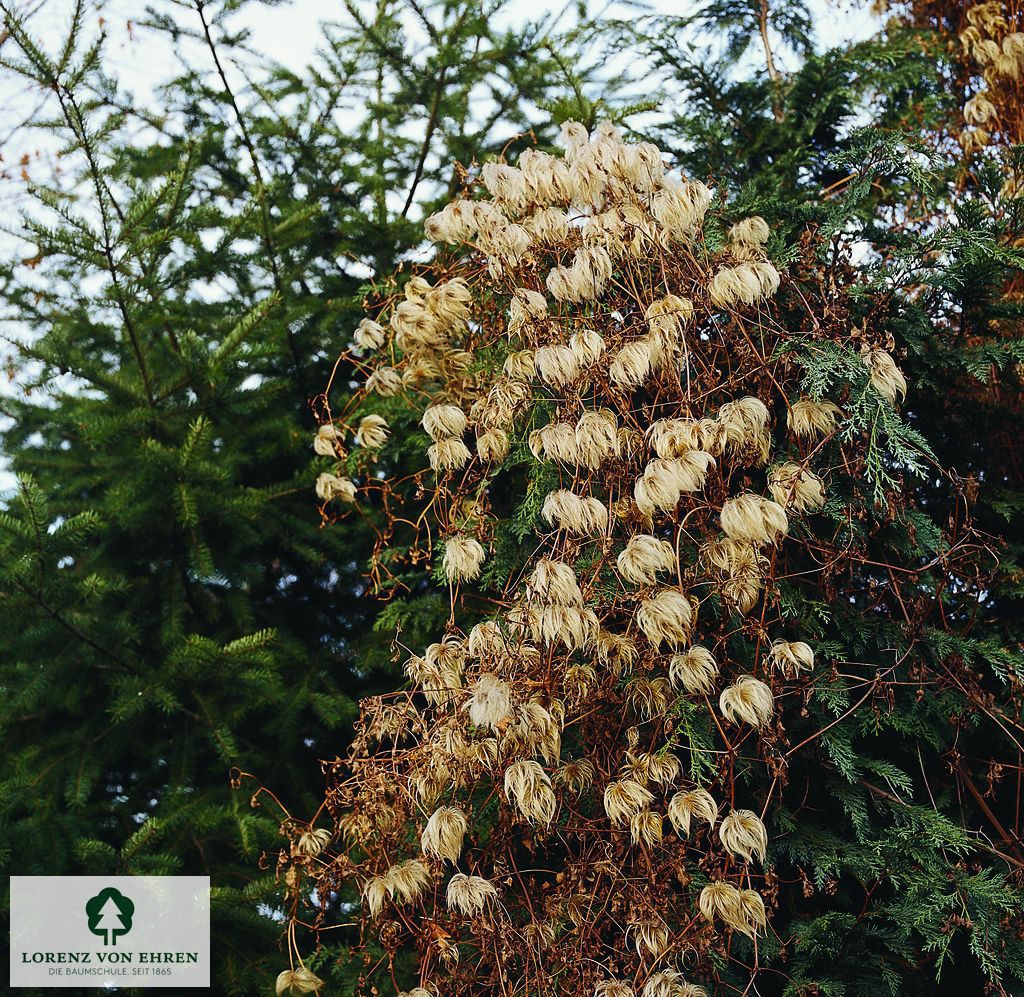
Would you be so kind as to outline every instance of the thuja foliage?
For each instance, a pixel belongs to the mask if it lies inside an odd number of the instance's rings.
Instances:
[[[259,855],[274,839],[282,812],[251,809],[246,771],[273,781],[287,806],[313,810],[323,785],[316,759],[345,751],[359,694],[395,684],[388,642],[375,639],[361,597],[374,535],[368,530],[322,530],[312,480],[329,462],[309,445],[316,421],[309,404],[333,367],[336,337],[354,322],[366,274],[392,271],[420,238],[415,218],[451,181],[436,172],[477,151],[494,153],[531,122],[527,107],[573,96],[559,63],[549,61],[550,22],[494,28],[503,7],[460,3],[355,5],[325,35],[321,56],[309,72],[256,64],[233,20],[238,3],[158,6],[149,22],[181,56],[183,70],[160,90],[158,104],[139,102],[108,75],[103,37],[90,36],[84,3],[77,4],[65,44],[44,44],[5,4],[4,72],[18,74],[33,97],[50,95],[36,124],[61,150],[60,172],[30,166],[23,218],[4,223],[25,249],[0,266],[0,299],[16,389],[1,398],[5,454],[20,483],[0,513],[0,737],[0,852],[10,873],[195,873],[213,877],[215,984],[224,993],[269,989],[280,963],[273,869],[260,871]]]
[[[664,159],[602,131],[591,147],[571,139],[569,179],[556,161],[514,151],[426,229],[442,246],[425,282],[384,289],[355,338],[369,377],[363,404],[330,408],[321,434],[340,455],[323,495],[381,518],[375,577],[390,592],[398,563],[420,570],[419,596],[391,599],[382,626],[435,612],[433,644],[397,635],[410,680],[406,691],[364,703],[358,739],[325,801],[334,838],[295,823],[280,862],[296,871],[295,916],[331,927],[361,891],[363,985],[412,993],[719,993],[852,994],[1017,993],[1024,984],[1020,899],[1019,570],[1000,536],[1019,511],[1014,429],[1019,397],[1020,204],[1011,126],[992,131],[986,148],[955,142],[976,70],[961,68],[965,43],[903,20],[869,43],[824,53],[809,52],[799,17],[759,23],[775,4],[714,8],[732,34],[720,64],[684,44],[680,20],[614,32],[615,51],[653,56],[665,115],[651,131],[691,175],[713,181],[717,193],[680,239],[661,230],[652,180],[633,168]],[[784,507],[784,520],[766,511],[749,561],[713,557],[743,529],[729,504],[748,492]],[[723,298],[717,275],[772,260],[781,283]],[[382,478],[394,441],[427,452],[420,475]],[[297,953],[326,978],[332,963],[298,935]],[[750,74],[735,64],[760,42],[766,62]],[[1020,12],[1006,6],[1007,28],[986,16],[1002,47]],[[310,910],[305,876],[331,904]],[[282,985],[314,985],[317,977],[302,967]],[[750,246],[752,212],[769,220]],[[1020,105],[1007,101],[999,116],[1012,125]],[[799,413],[816,413],[802,438]],[[1003,70],[995,94],[1014,90]],[[779,493],[789,463],[800,470]],[[957,4],[942,23],[964,21]]]

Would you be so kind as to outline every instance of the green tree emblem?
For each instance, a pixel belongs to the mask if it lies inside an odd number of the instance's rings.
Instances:
[[[86,902],[85,908],[90,932],[104,937],[104,945],[116,945],[117,937],[128,933],[132,927],[132,919],[135,908],[133,901],[112,887],[107,887]]]

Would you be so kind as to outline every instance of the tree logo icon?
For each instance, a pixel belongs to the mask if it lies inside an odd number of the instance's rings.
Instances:
[[[107,887],[86,902],[85,909],[88,920],[88,928],[93,934],[104,937],[104,945],[116,945],[117,936],[126,934],[132,929],[132,920],[135,909],[133,901],[112,887]]]

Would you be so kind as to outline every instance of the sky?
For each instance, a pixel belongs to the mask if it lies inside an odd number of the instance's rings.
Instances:
[[[54,145],[44,132],[31,129],[31,122],[41,120],[48,95],[25,87],[25,82],[0,66],[0,206],[0,254],[31,257],[31,248],[16,237],[19,211],[24,200],[23,163],[28,175],[52,168]],[[145,26],[146,10],[137,0],[86,0],[84,26],[86,33],[96,34],[101,28],[108,34],[103,66],[127,89],[146,101],[161,81],[176,73],[176,57],[163,34]],[[348,15],[341,0],[286,0],[278,5],[248,4],[235,18],[234,25],[249,30],[251,48],[266,54],[284,67],[300,71],[314,60],[324,21],[344,20]],[[860,40],[876,32],[880,24],[866,0],[810,0],[818,42],[823,47]],[[74,7],[74,0],[10,0],[33,36],[48,51],[54,51],[64,38]],[[694,0],[649,0],[654,12],[684,14],[698,6]],[[512,0],[507,16],[514,19],[519,10],[524,18],[536,16],[538,9],[533,0]],[[13,483],[0,452],[0,504]],[[186,55],[197,66],[210,59],[206,50],[197,46]],[[241,73],[228,66],[233,87],[241,93],[246,85]],[[611,0],[608,12],[619,17],[629,13],[622,0]],[[13,42],[0,40],[0,57],[12,55]],[[172,10],[171,0],[151,0],[155,10]],[[0,394],[17,389],[13,383],[0,377]],[[176,4],[179,19],[188,20],[188,3]],[[0,364],[10,349],[0,339]]]

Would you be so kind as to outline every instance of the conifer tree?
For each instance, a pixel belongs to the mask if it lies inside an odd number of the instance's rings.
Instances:
[[[19,391],[2,399],[5,450],[20,486],[2,512],[0,604],[3,763],[0,821],[4,866],[15,873],[207,873],[213,878],[216,985],[224,992],[250,993],[269,986],[279,966],[276,925],[258,906],[274,900],[273,870],[259,872],[260,851],[273,840],[283,812],[253,811],[244,772],[259,772],[298,810],[313,810],[322,781],[316,760],[345,750],[357,695],[393,682],[388,644],[375,640],[361,602],[372,531],[321,530],[312,481],[329,462],[314,449],[313,397],[329,376],[337,330],[351,325],[367,274],[392,271],[421,237],[412,219],[450,182],[435,175],[435,156],[450,164],[472,147],[495,150],[530,123],[525,108],[561,95],[564,76],[547,61],[548,21],[498,31],[473,3],[352,5],[309,73],[253,63],[233,20],[240,5],[198,2],[157,8],[149,24],[180,49],[187,68],[161,91],[162,107],[141,106],[106,73],[103,39],[90,37],[79,2],[65,45],[43,44],[7,5],[3,69],[52,95],[40,127],[57,135],[64,149],[62,173],[29,187],[33,200],[17,233],[32,249],[0,267],[0,293]],[[253,83],[238,86],[240,64]],[[342,391],[352,371],[336,372]]]

